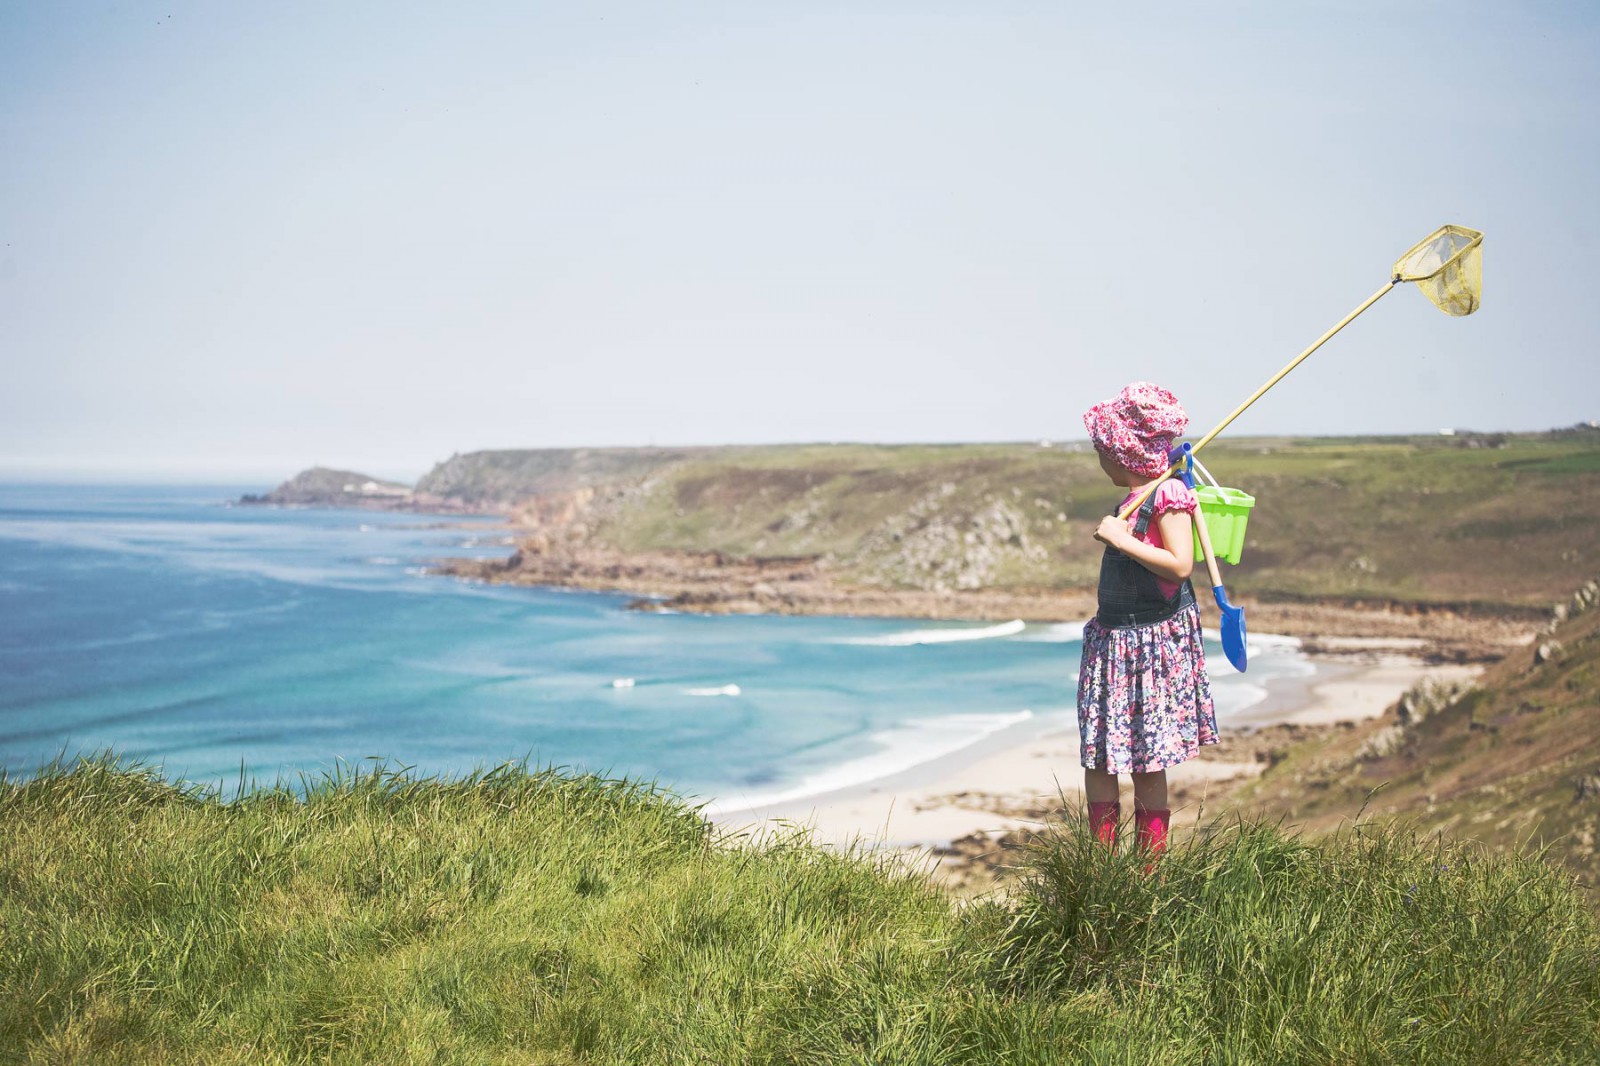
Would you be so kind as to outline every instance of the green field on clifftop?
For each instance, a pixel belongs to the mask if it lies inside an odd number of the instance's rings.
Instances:
[[[1100,551],[1089,531],[1119,498],[1086,444],[821,445],[506,450],[457,455],[437,465],[417,486],[419,505],[502,511],[586,545],[623,551],[720,552],[735,558],[813,558],[844,582],[907,589],[1085,589],[1095,582]],[[1243,562],[1223,575],[1237,598],[1392,601],[1506,609],[1540,608],[1568,594],[1576,579],[1600,566],[1600,429],[1581,427],[1548,433],[1349,438],[1226,438],[1207,448],[1202,458],[1223,483],[1255,495]]]
[[[1600,563],[1600,432],[1543,435],[1227,441],[1209,447],[1202,457],[1221,481],[1256,496],[1242,566],[1228,569],[1224,579],[1246,595],[1543,606],[1569,593],[1574,581]],[[593,539],[619,549],[719,550],[735,556],[821,556],[844,578],[870,584],[914,588],[1085,587],[1094,583],[1100,551],[1089,530],[1119,498],[1090,451],[1023,445],[888,446],[836,445],[738,451],[673,464],[611,509],[595,525]]]

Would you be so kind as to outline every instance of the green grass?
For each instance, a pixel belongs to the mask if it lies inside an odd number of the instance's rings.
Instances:
[[[1101,995],[1118,1023],[1090,1045],[1108,1061],[1156,1061],[1116,1051],[1127,1042],[1164,1042],[1175,1061],[1334,1063],[1427,1062],[1590,1062],[1600,1051],[1600,948],[1593,919],[1567,880],[1534,858],[1493,856],[1471,847],[1423,843],[1406,831],[1362,823],[1316,841],[1292,838],[1269,824],[1212,825],[1178,851],[1155,878],[1141,877],[1137,858],[1108,858],[1081,831],[1056,831],[1040,842],[996,960],[1017,991]]]
[[[720,839],[692,807],[650,786],[513,766],[452,781],[378,769],[292,789],[256,789],[232,803],[101,758],[0,786],[0,1062],[177,1062],[745,1063],[1592,1062],[1600,1055],[1600,930],[1566,879],[1538,861],[1419,844],[1400,832],[1364,828],[1311,843],[1262,825],[1219,826],[1175,850],[1154,878],[1138,859],[1097,850],[1075,823],[1041,838],[1017,898],[961,905],[934,890],[922,874],[866,852],[831,853],[792,833],[760,842]]]

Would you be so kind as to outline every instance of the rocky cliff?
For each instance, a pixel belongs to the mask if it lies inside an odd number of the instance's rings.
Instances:
[[[1290,748],[1240,799],[1242,807],[1261,807],[1314,829],[1330,828],[1364,810],[1368,815],[1395,816],[1454,838],[1475,838],[1504,849],[1546,846],[1600,897],[1600,634],[1600,580],[1590,580],[1558,607],[1531,641],[1486,670],[1476,683],[1465,686],[1420,685],[1380,718],[1338,737]]]
[[[482,451],[455,455],[434,467],[416,486],[418,497],[435,498],[489,510],[507,510],[534,497],[636,482],[681,461],[733,449],[697,448],[584,448],[580,449],[533,449]]]
[[[1094,584],[1101,548],[1088,534],[1118,496],[1087,448],[1017,443],[953,445],[798,445],[753,447],[557,449],[479,452],[453,456],[423,478],[409,498],[380,496],[378,505],[442,511],[491,511],[506,514],[538,540],[539,574],[566,548],[631,556],[714,552],[730,560],[807,559],[832,579],[856,586],[945,594],[987,589],[1085,589]],[[1573,569],[1600,561],[1600,433],[1582,427],[1550,433],[1344,439],[1244,439],[1220,441],[1205,452],[1208,465],[1225,483],[1255,494],[1242,565],[1223,570],[1231,592],[1286,603],[1390,604],[1515,615],[1525,621],[1569,590]],[[273,494],[269,502],[372,503],[373,494],[346,490],[370,479],[329,471],[311,495]]]

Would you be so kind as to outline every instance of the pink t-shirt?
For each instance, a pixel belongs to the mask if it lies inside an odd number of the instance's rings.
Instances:
[[[1157,548],[1166,548],[1158,527],[1160,518],[1165,513],[1176,511],[1193,514],[1199,503],[1194,491],[1177,478],[1169,478],[1154,491],[1155,509],[1145,534],[1138,539]],[[1158,588],[1169,598],[1179,590],[1180,584],[1157,577]],[[1130,492],[1117,507],[1118,514],[1132,502],[1138,492]],[[1129,519],[1130,527],[1136,525],[1138,516],[1136,511]]]

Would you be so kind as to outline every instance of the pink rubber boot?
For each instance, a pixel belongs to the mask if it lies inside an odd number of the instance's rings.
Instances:
[[[1088,806],[1088,814],[1091,831],[1098,841],[1114,849],[1121,805],[1117,802],[1091,802]]]
[[[1170,809],[1148,809],[1136,808],[1135,813],[1136,837],[1136,847],[1149,857],[1150,861],[1146,867],[1146,873],[1152,872],[1158,859],[1166,851],[1170,813]]]

